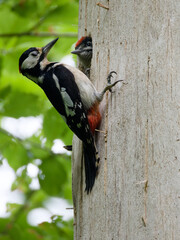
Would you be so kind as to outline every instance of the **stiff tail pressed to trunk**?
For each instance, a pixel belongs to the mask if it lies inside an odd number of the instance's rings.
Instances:
[[[85,191],[87,191],[87,193],[91,192],[92,189],[95,181],[96,176],[98,172],[98,168],[99,160],[94,143],[92,144],[83,144],[84,159],[85,167],[85,178],[86,186]]]

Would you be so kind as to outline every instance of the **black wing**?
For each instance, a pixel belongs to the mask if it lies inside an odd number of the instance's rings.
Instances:
[[[83,146],[85,163],[86,189],[87,193],[90,192],[94,184],[98,168],[98,164],[99,160],[96,155],[96,150],[93,137],[89,125],[86,113],[80,95],[79,90],[76,83],[73,75],[67,68],[62,65],[57,65],[47,72],[43,82],[42,87],[50,101],[56,109],[62,116],[65,120],[70,129],[83,141]]]

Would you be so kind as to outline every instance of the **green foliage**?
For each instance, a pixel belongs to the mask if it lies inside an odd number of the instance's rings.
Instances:
[[[51,216],[51,222],[44,222],[37,226],[31,226],[26,219],[30,211],[36,208],[43,208],[46,200],[52,196],[64,198],[72,204],[71,187],[71,162],[70,157],[66,154],[58,154],[51,151],[55,139],[61,139],[65,144],[70,145],[72,140],[72,133],[68,128],[62,119],[48,101],[42,90],[32,82],[19,74],[18,67],[18,60],[23,51],[34,46],[41,47],[53,39],[55,34],[62,34],[67,33],[66,37],[61,37],[48,56],[49,60],[58,61],[65,55],[70,53],[72,44],[77,40],[78,12],[78,0],[46,0],[42,1],[32,0],[1,0],[0,3],[0,104],[0,122],[5,117],[17,118],[33,116],[41,116],[43,120],[42,128],[35,134],[28,138],[22,139],[11,134],[0,126],[0,164],[5,158],[13,170],[16,176],[11,188],[12,191],[18,190],[23,194],[24,200],[22,204],[12,203],[7,203],[8,218],[0,218],[0,240],[30,240],[34,239],[55,240],[67,240],[73,239],[73,224],[72,220],[66,222],[62,220],[62,216]],[[28,166],[29,162],[38,168],[38,175],[34,177],[28,175]],[[34,178],[39,179],[40,189],[32,189],[30,186]],[[73,33],[75,37],[71,37]]]
[[[31,116],[35,116],[39,115],[43,113],[45,102],[44,104],[43,99],[36,94],[32,94],[30,93],[28,94],[24,92],[18,91],[14,91],[12,90],[7,100],[4,105],[3,111],[3,115],[18,118],[23,116],[24,117],[30,116],[29,115],[30,111],[31,112]],[[32,103],[31,105],[28,103]],[[27,107],[28,104],[28,109]]]
[[[47,110],[45,114],[44,113],[43,129],[43,133],[45,137],[46,137],[48,142],[52,142],[53,140],[58,138],[58,136],[62,136],[62,140],[65,144],[69,144],[69,140],[72,136],[72,133],[67,126],[62,118],[60,118],[58,113],[57,112],[54,108],[50,108],[52,109]],[[53,129],[52,127],[53,124]]]
[[[63,161],[65,159],[60,159],[60,157],[56,157],[52,158],[52,157],[45,160],[41,165],[41,171],[39,174],[39,180],[41,187],[47,194],[52,195],[58,195],[62,190],[63,185],[67,180],[68,182],[66,170],[64,165],[65,165]],[[62,184],[56,184],[60,182]]]

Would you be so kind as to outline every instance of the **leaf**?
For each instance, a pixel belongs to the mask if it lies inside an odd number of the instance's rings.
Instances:
[[[29,162],[29,158],[26,150],[23,146],[22,144],[21,144],[15,139],[10,136],[9,136],[4,132],[1,129],[0,134],[0,140],[1,138],[0,145],[0,152],[3,156],[3,157],[7,159],[10,166],[15,170],[16,170],[20,167],[27,164]]]
[[[29,207],[33,208],[43,207],[41,206],[43,206],[43,202],[47,199],[48,195],[47,196],[46,192],[41,189],[36,191],[35,191],[31,198],[31,206]]]
[[[69,129],[64,121],[58,112],[53,108],[50,109],[50,110],[46,112],[44,116],[43,127],[43,133],[47,140],[53,142],[54,139],[60,139],[66,144],[70,145],[72,141],[72,133],[70,129]]]
[[[0,98],[1,102],[4,98],[8,97],[11,92],[11,88],[9,85],[1,89],[0,90]]]
[[[9,165],[15,170],[16,170],[20,167],[27,164],[29,161],[29,160],[26,149],[20,144],[12,141],[2,149],[1,150],[4,157],[5,158],[7,158]]]
[[[1,237],[1,233],[5,230],[6,226],[9,222],[9,219],[7,218],[0,218],[0,235]],[[1,239],[1,238],[0,237],[0,239]],[[4,240],[4,239],[3,238],[3,240]]]
[[[72,27],[72,23],[78,25],[78,20],[77,16],[78,10],[78,4],[74,2],[73,2],[66,4],[62,6],[61,6],[54,11],[49,18],[51,21],[55,21],[57,19],[57,15],[59,20],[60,25],[63,24],[70,24]]]
[[[43,162],[40,167],[41,171],[39,174],[39,181],[42,189],[50,195],[59,195],[63,188],[63,184],[67,181],[67,173],[64,166],[63,159],[61,159],[57,157],[53,157],[45,160]]]
[[[42,231],[44,235],[45,233],[51,236],[53,240],[60,240],[58,239],[65,240],[73,240],[73,231],[72,229],[73,223],[72,221],[68,221],[68,222],[63,221],[61,216],[56,215],[51,217],[52,221],[51,223],[45,222],[41,223],[39,226],[40,231]]]
[[[4,108],[4,115],[17,118],[23,116],[35,116],[40,115],[43,111],[43,105],[44,105],[40,98],[37,95],[33,94],[15,91],[13,91],[10,95],[7,102],[5,103]]]
[[[22,205],[15,203],[7,203],[6,206],[6,210],[7,212],[11,212],[13,214],[17,213],[18,210]]]
[[[40,146],[36,145],[38,146],[34,145],[32,147],[31,145],[30,151],[33,158],[38,159],[44,159],[48,158],[51,154],[50,150],[47,148],[47,151],[44,147],[44,149],[39,147]]]
[[[22,172],[20,176],[17,176],[17,177],[13,183],[11,187],[11,189],[12,191],[17,189],[24,193],[27,192],[28,192],[29,188],[29,184],[31,183],[32,179],[33,178],[31,178],[27,175],[27,171],[26,166],[25,168]]]
[[[17,29],[18,32],[24,29],[26,27],[27,29],[29,25],[30,27],[30,21],[28,21],[28,19],[23,18],[19,16],[14,12],[12,12],[5,4],[0,10],[1,10],[0,19],[0,25],[1,33],[4,33],[13,32]],[[4,19],[6,19],[6,21],[1,21]],[[7,17],[8,15],[8,19]],[[23,21],[23,25],[22,23]]]

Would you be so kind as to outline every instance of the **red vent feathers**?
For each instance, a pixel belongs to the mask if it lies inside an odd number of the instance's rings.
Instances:
[[[92,132],[94,135],[95,130],[99,125],[101,121],[101,115],[99,111],[99,104],[95,104],[92,108],[91,106],[91,109],[88,110],[88,115],[87,113],[88,121]]]

